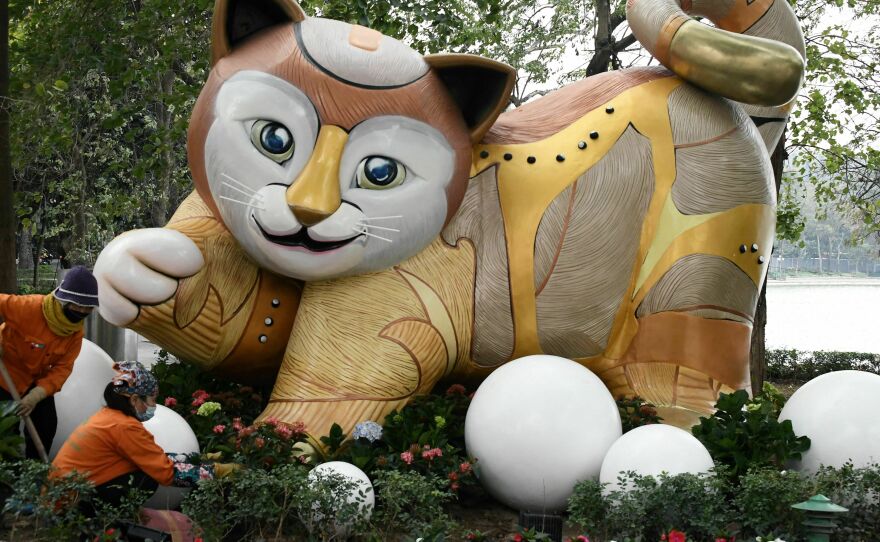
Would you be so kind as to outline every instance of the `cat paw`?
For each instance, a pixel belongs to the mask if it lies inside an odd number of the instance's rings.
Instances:
[[[117,326],[127,325],[137,318],[140,305],[155,305],[166,301],[176,293],[179,279],[196,274],[205,265],[202,253],[193,241],[179,231],[163,228],[152,228],[131,231],[117,237],[106,246],[100,254],[93,270],[99,285],[99,311],[104,319]]]

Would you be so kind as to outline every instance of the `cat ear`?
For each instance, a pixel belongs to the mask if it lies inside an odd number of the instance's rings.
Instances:
[[[437,74],[449,90],[450,94],[459,107],[470,132],[471,143],[478,143],[508,105],[510,95],[515,81],[516,71],[509,65],[474,55],[462,54],[436,54],[426,56],[425,60]]]
[[[306,17],[302,9],[295,0],[216,0],[214,11],[212,29],[212,65],[229,54],[240,41],[268,27],[285,22],[302,22]]]

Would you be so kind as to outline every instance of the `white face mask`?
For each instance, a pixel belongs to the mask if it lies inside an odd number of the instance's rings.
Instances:
[[[147,406],[145,411],[142,413],[136,412],[137,419],[140,421],[145,422],[151,419],[155,415],[156,407],[155,405],[153,406]]]

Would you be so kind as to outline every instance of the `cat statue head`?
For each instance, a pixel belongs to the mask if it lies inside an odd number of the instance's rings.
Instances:
[[[480,140],[506,106],[516,73],[507,65],[473,55],[422,55],[400,42],[371,29],[327,19],[307,17],[293,0],[217,0],[213,20],[212,71],[195,105],[188,133],[188,159],[198,193],[257,265],[282,275],[310,282],[377,271],[399,263],[427,247],[456,212],[464,193],[472,162],[472,143]]]

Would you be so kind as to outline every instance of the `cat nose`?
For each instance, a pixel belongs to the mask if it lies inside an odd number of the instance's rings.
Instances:
[[[304,169],[286,191],[286,200],[287,204],[299,222],[307,227],[317,224],[333,214],[341,204],[341,194],[339,178],[339,162],[349,135],[343,129],[332,125],[325,125],[320,129],[314,150]]]

